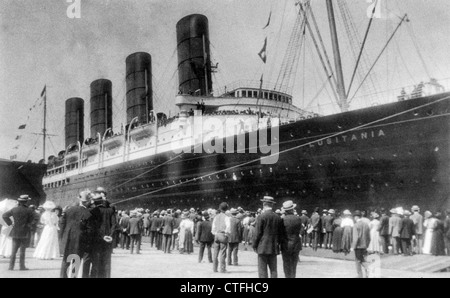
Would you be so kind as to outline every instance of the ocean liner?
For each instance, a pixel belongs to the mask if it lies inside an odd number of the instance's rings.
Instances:
[[[84,99],[72,97],[66,101],[65,143],[66,149],[48,159],[48,169],[42,183],[48,198],[63,206],[76,203],[79,191],[101,186],[107,189],[109,200],[120,209],[138,206],[152,209],[172,207],[216,207],[221,201],[251,209],[259,208],[262,195],[273,195],[280,204],[287,199],[292,199],[302,208],[370,208],[403,206],[407,208],[414,204],[434,210],[448,207],[450,186],[450,113],[450,95],[434,80],[417,88],[410,94],[404,92],[391,103],[349,111],[346,91],[344,85],[332,0],[326,0],[335,64],[335,72],[328,68],[342,112],[324,116],[296,107],[288,90],[278,89],[263,80],[230,85],[220,94],[213,95],[211,72],[215,71],[210,58],[208,19],[202,15],[188,15],[177,23],[177,38],[179,87],[176,103],[180,114],[169,119],[165,114],[153,112],[151,55],[143,52],[131,54],[126,60],[126,108],[127,124],[118,132],[112,132],[112,82],[105,79],[96,80],[90,84],[90,137],[84,137]],[[312,29],[308,21],[309,1],[299,4],[298,33]]]

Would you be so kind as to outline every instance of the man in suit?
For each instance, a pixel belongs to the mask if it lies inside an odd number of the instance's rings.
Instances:
[[[324,218],[324,222],[323,222],[326,233],[325,240],[325,249],[331,249],[332,243],[332,239],[334,227],[333,222],[334,224],[334,220],[335,212],[333,209],[329,209],[328,212],[327,216]]]
[[[230,217],[224,214],[228,209],[228,205],[226,202],[222,202],[219,206],[220,213],[214,216],[211,233],[214,235],[214,244],[213,267],[213,272],[218,272],[218,268],[220,263],[220,272],[223,273],[227,272],[226,269],[226,261],[225,263],[227,248],[228,244],[230,235]],[[218,258],[220,254],[220,259]]]
[[[296,270],[299,259],[299,254],[302,248],[301,240],[299,236],[302,231],[302,222],[300,217],[294,215],[294,211],[297,205],[290,200],[283,203],[283,209],[285,213],[283,220],[284,230],[285,235],[284,240],[281,244],[281,250],[283,262],[283,267],[286,278],[296,278]]]
[[[253,243],[253,249],[258,255],[258,273],[260,278],[268,278],[268,274],[267,267],[269,267],[271,278],[277,278],[277,256],[279,253],[279,246],[284,240],[284,228],[283,221],[279,216],[275,214],[272,208],[275,203],[274,198],[269,196],[265,196],[262,200],[263,204],[263,212],[257,217],[255,225],[255,239]]]
[[[150,220],[150,244],[152,248],[155,244],[156,246],[157,234],[157,228],[159,213],[158,211],[154,211]]]
[[[231,212],[230,223],[230,236],[228,246],[228,255],[227,257],[228,261],[228,265],[232,265],[237,266],[238,264],[238,250],[239,244],[242,240],[243,227],[241,221],[237,217],[239,211],[233,208],[229,211]]]
[[[411,249],[411,242],[412,238],[415,234],[415,227],[414,223],[410,217],[411,213],[408,210],[404,211],[404,217],[401,219],[400,224],[400,228],[399,230],[402,247],[403,255],[405,256],[409,255],[413,256],[413,253]]]
[[[178,250],[179,248],[179,241],[178,241],[180,225],[182,219],[181,218],[181,209],[180,211],[179,209],[175,211],[173,216],[174,220],[174,226],[172,236],[172,250]]]
[[[319,209],[320,208],[316,207],[313,214],[312,215],[310,221],[310,223],[313,229],[312,232],[312,246],[314,251],[317,251],[320,239],[321,229],[322,231],[322,225],[321,218],[319,214]]]
[[[106,202],[100,192],[94,191],[92,198],[94,206],[91,212],[93,224],[94,225],[93,230],[92,266],[91,275],[92,278],[111,278],[111,257],[113,248],[112,247],[112,237],[116,227],[116,220],[113,208],[104,206]]]
[[[173,230],[175,225],[175,221],[172,215],[172,210],[168,209],[167,212],[166,216],[164,218],[162,227],[163,241],[163,245],[162,245],[164,253],[171,253],[172,237]]]
[[[149,236],[150,219],[151,217],[150,210],[146,208],[145,213],[143,216],[143,225],[144,229],[143,232],[143,236]]]
[[[353,235],[352,250],[354,250],[355,254],[356,269],[359,278],[368,277],[368,265],[366,261],[367,251],[371,238],[370,237],[370,228],[366,221],[362,220],[362,213],[358,210],[354,212],[355,225],[353,227]]]
[[[119,222],[119,224],[121,231],[121,248],[124,249],[129,250],[130,248],[130,243],[131,239],[127,229],[129,225],[130,218],[130,214],[129,210],[124,210],[126,211],[122,212],[122,216]]]
[[[13,225],[12,229],[9,236],[12,238],[13,244],[12,249],[12,253],[10,259],[9,270],[14,270],[16,255],[20,248],[20,270],[29,270],[25,266],[25,255],[26,249],[29,245],[30,239],[31,227],[35,224],[35,220],[34,211],[26,206],[26,204],[30,199],[28,195],[22,195],[17,199],[18,203],[18,206],[4,213],[2,217],[6,224],[9,226]],[[13,217],[14,223],[11,221],[10,217]]]
[[[423,222],[423,217],[420,213],[420,209],[418,205],[414,205],[411,209],[413,213],[414,214],[410,216],[410,218],[413,222],[415,227],[415,240],[413,243],[413,251],[417,254],[422,254],[423,240],[423,231],[424,227]]]
[[[444,236],[445,244],[447,252],[447,255],[450,256],[450,209],[446,210],[446,217],[444,221]]]
[[[157,231],[156,242],[156,246],[157,250],[163,250],[163,238],[162,229],[164,222],[164,218],[166,214],[166,210],[162,210],[159,217],[156,219]]]
[[[204,250],[207,246],[208,254],[208,259],[209,263],[213,263],[212,253],[211,251],[211,247],[214,241],[214,236],[211,231],[212,229],[212,225],[209,214],[205,211],[203,215],[204,220],[198,223],[197,231],[195,240],[199,245],[199,255],[198,262],[201,263],[203,259]]]
[[[325,208],[322,212],[322,216],[320,217],[321,223],[321,229],[319,239],[319,245],[321,249],[323,247],[321,246],[326,246],[326,242],[325,244],[326,238],[326,234],[325,221],[328,215],[328,210],[326,209]]]
[[[90,204],[90,191],[84,191],[79,194],[79,205],[68,208],[63,214],[61,221],[60,229],[62,233],[62,237],[63,257],[60,275],[61,278],[68,278],[67,271],[70,264],[67,259],[70,255],[74,254],[80,257],[83,261],[82,275],[83,278],[88,278],[90,273],[91,257],[90,253],[91,247],[91,242],[92,226],[90,221],[91,217],[91,214],[88,208]]]
[[[393,209],[390,211],[392,215],[390,219],[389,220],[389,233],[391,237],[392,241],[393,253],[395,255],[399,254],[401,244],[400,240],[400,236],[399,229],[401,219],[399,214],[397,214],[397,209]]]
[[[302,232],[301,237],[302,235],[303,246],[305,246],[306,247],[309,242],[308,241],[308,235],[307,231],[309,222],[309,217],[306,215],[308,214],[306,210],[302,210],[301,214],[303,214],[300,217],[302,225]]]
[[[381,215],[380,221],[379,232],[381,245],[383,250],[383,253],[388,254],[389,252],[390,235],[389,230],[389,222],[390,220],[385,209],[383,207],[381,210],[382,217]]]
[[[141,238],[142,233],[143,229],[143,224],[142,220],[138,215],[138,211],[134,210],[130,212],[130,218],[128,222],[127,231],[127,232],[131,239],[131,254],[133,254],[134,250],[135,245],[136,247],[136,254],[140,254]]]

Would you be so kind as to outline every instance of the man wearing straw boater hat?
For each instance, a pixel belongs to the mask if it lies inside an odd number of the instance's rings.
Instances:
[[[2,217],[6,224],[9,226],[13,225],[10,235],[13,241],[12,252],[10,259],[9,270],[14,270],[16,255],[20,248],[20,270],[28,270],[25,266],[25,253],[26,249],[29,245],[30,239],[31,227],[33,226],[35,218],[34,213],[32,209],[27,207],[26,204],[31,198],[27,195],[22,195],[17,199],[18,203],[18,206],[4,213]],[[14,224],[10,219],[12,216],[14,220]]]
[[[263,204],[262,214],[257,217],[255,225],[255,239],[253,245],[253,249],[258,255],[258,273],[260,278],[268,278],[268,274],[267,267],[269,267],[271,278],[277,278],[277,256],[279,253],[279,245],[283,240],[284,230],[283,221],[279,216],[275,214],[272,208],[275,203],[274,198],[269,196],[265,196],[262,200]]]
[[[71,207],[65,212],[63,214],[61,222],[61,227],[63,250],[63,257],[60,275],[61,278],[68,278],[67,270],[70,264],[67,259],[70,255],[75,254],[81,258],[83,264],[82,273],[77,275],[87,279],[89,277],[91,260],[91,233],[90,235],[91,227],[91,214],[88,208],[91,202],[90,193],[89,191],[84,191],[79,194],[79,205]]]
[[[281,248],[283,263],[283,267],[286,278],[296,278],[296,270],[299,259],[299,254],[302,248],[300,236],[302,229],[302,222],[299,216],[294,215],[294,211],[297,205],[290,200],[289,200],[285,202],[284,201],[282,209],[285,213],[285,215],[283,219],[283,223],[285,232],[285,236],[281,244]]]

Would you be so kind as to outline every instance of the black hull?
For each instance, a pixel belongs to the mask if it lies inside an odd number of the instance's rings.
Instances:
[[[8,198],[13,200],[23,194],[28,194],[32,199],[29,204],[39,205],[44,202],[46,198],[46,195],[42,186],[42,181],[48,165],[43,164],[39,164],[4,160],[0,160],[0,199]]]
[[[142,207],[151,209],[173,207],[217,207],[221,201],[227,201],[234,207],[240,206],[254,210],[259,207],[262,195],[272,195],[277,199],[277,209],[285,199],[293,199],[301,208],[310,209],[314,207],[359,209],[402,206],[408,208],[415,204],[420,205],[423,209],[442,210],[449,207],[450,178],[450,94],[442,94],[437,96],[415,99],[328,116],[304,120],[280,127],[280,153],[278,163],[264,166],[258,159],[262,154],[185,154],[165,164],[161,165],[177,155],[172,152],[140,159],[77,176],[64,186],[46,190],[48,197],[64,205],[75,204],[78,193],[87,188],[92,190],[101,185],[109,190],[109,200],[120,209]]]

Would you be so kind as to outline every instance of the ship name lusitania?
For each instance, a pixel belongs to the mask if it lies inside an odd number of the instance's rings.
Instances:
[[[317,141],[313,142],[309,144],[310,148],[312,148],[316,146],[320,146],[336,144],[343,143],[359,141],[363,140],[372,139],[378,138],[386,136],[385,132],[381,129],[377,131],[376,130],[370,131],[364,131],[356,133],[350,134],[344,134],[331,137],[325,139],[321,139]]]

